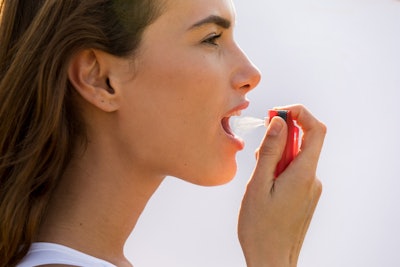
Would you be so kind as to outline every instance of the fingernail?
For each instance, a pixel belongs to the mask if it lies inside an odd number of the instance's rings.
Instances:
[[[278,118],[273,118],[270,123],[267,131],[267,135],[271,136],[275,136],[279,135],[283,127],[283,123],[282,119]]]

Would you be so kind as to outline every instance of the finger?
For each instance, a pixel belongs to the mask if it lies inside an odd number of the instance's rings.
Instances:
[[[269,125],[265,136],[259,149],[257,153],[257,164],[252,177],[251,182],[255,185],[261,188],[267,184],[272,184],[274,179],[274,173],[277,165],[282,155],[286,142],[287,131],[287,127],[285,122],[282,118],[278,117],[274,117],[271,121]]]
[[[318,127],[321,122],[314,116],[312,114],[306,107],[300,104],[296,104],[298,105],[293,105],[277,107],[274,109],[281,110],[290,110],[293,119],[296,120],[297,124],[299,124],[304,131],[312,130],[317,127]]]
[[[301,128],[303,132],[303,136],[300,148],[301,154],[305,154],[297,160],[308,161],[308,163],[303,165],[316,169],[318,161],[327,130],[325,125],[312,115],[304,106],[300,105],[294,105],[292,106],[280,107],[276,109],[283,109],[290,110],[293,118],[296,122]]]

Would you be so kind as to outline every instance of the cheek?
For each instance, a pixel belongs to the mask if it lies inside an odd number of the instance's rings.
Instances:
[[[201,129],[206,130],[210,122],[215,124],[223,112],[223,108],[227,103],[226,90],[227,86],[223,80],[224,75],[221,72],[221,68],[212,69],[207,61],[202,57],[192,60],[185,61],[181,60],[177,62],[173,57],[167,57],[154,62],[149,60],[144,64],[140,65],[142,70],[136,78],[133,86],[131,99],[135,99],[139,110],[146,114],[148,118],[161,126],[165,125],[165,130],[174,132],[182,130],[191,136]],[[155,59],[154,55],[151,59]]]
[[[136,161],[166,175],[172,175],[197,184],[212,185],[224,183],[232,178],[236,170],[235,151],[224,145],[220,122],[224,109],[227,105],[226,88],[229,88],[224,80],[220,69],[214,69],[207,65],[205,60],[193,60],[189,63],[162,60],[152,63],[142,64],[138,73],[130,85],[127,93],[124,97],[125,102],[120,113],[125,129],[121,130],[132,145],[132,154]],[[160,64],[160,62],[169,62],[169,64]]]

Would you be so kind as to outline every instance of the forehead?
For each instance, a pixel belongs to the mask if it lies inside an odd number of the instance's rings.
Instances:
[[[181,25],[183,27],[188,28],[197,22],[211,15],[218,16],[222,17],[234,23],[235,21],[235,11],[234,6],[231,0],[166,0],[165,3],[166,3],[162,17],[168,17],[169,22]]]

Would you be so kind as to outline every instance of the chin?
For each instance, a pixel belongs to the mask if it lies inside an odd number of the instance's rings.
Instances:
[[[233,180],[236,174],[237,168],[236,162],[233,163],[235,164],[223,164],[223,166],[219,166],[219,168],[213,168],[213,170],[209,170],[207,171],[203,170],[198,172],[197,174],[192,176],[187,179],[182,178],[184,180],[191,183],[202,186],[217,186],[226,184]]]

